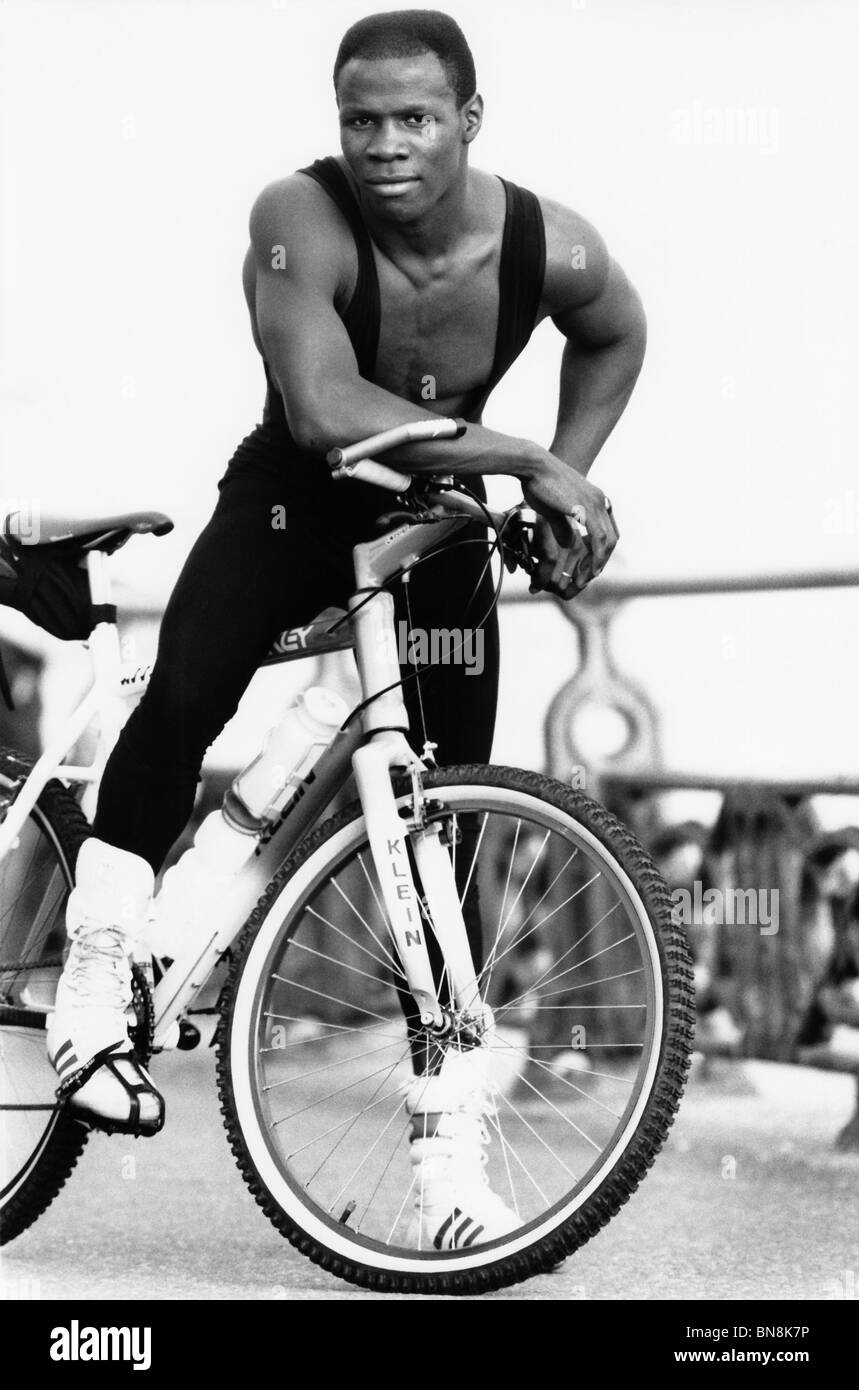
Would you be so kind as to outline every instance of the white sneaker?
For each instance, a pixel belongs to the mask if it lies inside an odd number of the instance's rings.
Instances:
[[[484,1117],[493,1106],[488,1085],[488,1048],[480,1048],[465,1052],[450,1051],[446,1056],[440,1072],[431,1078],[417,1077],[409,1085],[405,1107],[412,1116],[411,1160],[414,1167],[415,1204],[407,1239],[410,1246],[417,1249],[458,1250],[499,1238],[521,1225],[520,1219],[490,1187],[487,1172],[490,1133]]]
[[[132,1002],[131,951],[144,924],[153,886],[153,871],[144,859],[91,837],[82,844],[77,860],[76,883],[67,906],[66,922],[71,948],[57,988],[56,1003],[47,1025],[48,1055],[61,1081],[59,1092],[74,1109],[88,1114],[109,1129],[126,1129],[133,1133],[155,1133],[163,1123],[164,1103],[145,1068],[135,1059],[128,1031],[128,1011]]]

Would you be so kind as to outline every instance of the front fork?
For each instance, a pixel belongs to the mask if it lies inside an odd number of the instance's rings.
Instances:
[[[441,825],[426,822],[421,775],[425,769],[401,732],[388,730],[376,733],[353,756],[353,768],[366,823],[370,848],[380,883],[392,936],[411,992],[418,1006],[421,1024],[440,1033],[448,1031],[451,1021],[439,1004],[426,942],[427,919],[441,949],[456,1009],[481,1033],[490,1022],[482,1002],[451,859],[441,840]],[[411,813],[406,821],[398,810],[391,781],[391,769],[402,765],[411,773],[413,786]],[[411,844],[424,892],[422,904],[414,884],[407,849],[407,841]]]

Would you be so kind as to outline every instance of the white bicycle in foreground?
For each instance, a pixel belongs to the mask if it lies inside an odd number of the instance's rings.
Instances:
[[[548,1270],[597,1232],[636,1189],[666,1137],[680,1098],[689,1062],[693,1021],[690,960],[665,884],[635,837],[601,806],[558,780],[503,766],[434,767],[409,746],[394,632],[392,581],[471,520],[490,523],[506,563],[530,568],[530,522],[520,508],[494,513],[445,477],[408,478],[371,457],[410,440],[453,436],[462,426],[443,420],[398,428],[328,456],[340,477],[355,476],[398,493],[396,518],[383,536],[355,547],[356,593],[334,636],[329,625],[301,654],[339,644],[355,648],[363,698],[276,820],[265,825],[248,866],[210,911],[205,933],[179,949],[152,991],[144,969],[136,968],[134,1043],[142,1060],[170,1044],[224,952],[232,962],[218,1004],[217,1075],[229,1141],[246,1181],[271,1222],[305,1255],[341,1278],[382,1291],[475,1294]],[[63,554],[85,558],[96,621],[88,641],[95,675],[92,689],[34,765],[8,750],[0,754],[0,1003],[3,1240],[14,1238],[37,1218],[59,1191],[83,1149],[90,1130],[56,1095],[57,1079],[45,1056],[45,1027],[62,961],[65,905],[104,762],[122,720],[121,694],[141,690],[149,672],[123,676],[107,570],[107,556],[136,531],[169,531],[167,517],[144,513],[66,526]],[[412,1248],[406,1241],[407,1218],[420,1198],[409,1159],[403,1095],[417,1074],[430,1078],[443,1058],[480,1049],[487,1065],[490,1182],[516,1216],[515,1230],[461,1249]],[[62,763],[92,721],[99,734],[91,768]],[[353,772],[359,797],[333,817],[317,822]],[[474,960],[465,925],[480,913],[483,950]],[[573,1048],[581,1068],[563,1071],[553,1061]],[[292,644],[285,633],[275,651],[288,658]]]

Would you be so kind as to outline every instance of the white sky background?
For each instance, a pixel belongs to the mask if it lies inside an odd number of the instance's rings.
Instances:
[[[859,269],[855,176],[859,98],[855,76],[859,7],[852,3],[617,3],[613,0],[452,1],[447,5],[472,43],[487,111],[473,162],[577,208],[595,223],[642,293],[650,323],[650,352],[633,401],[592,474],[612,497],[623,533],[615,573],[747,573],[859,564],[855,323]],[[178,522],[172,538],[129,544],[117,565],[124,577],[162,600],[216,499],[215,485],[236,445],[260,417],[264,375],[250,338],[240,279],[250,205],[262,184],[339,147],[330,71],[340,34],[381,0],[33,0],[0,5],[2,119],[2,500],[99,511],[142,506],[164,509]],[[856,637],[859,590],[656,602],[632,605],[617,621],[617,661],[647,687],[664,713],[663,739],[669,765],[750,773],[859,774]],[[568,670],[576,649],[559,614],[534,607],[509,618],[497,760],[541,764],[541,711]],[[485,423],[549,443],[553,424],[561,338],[546,324],[489,404]],[[277,672],[256,679],[276,691]]]

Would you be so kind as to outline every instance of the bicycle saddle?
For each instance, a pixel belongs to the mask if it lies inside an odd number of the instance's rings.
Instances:
[[[166,514],[153,511],[140,511],[94,517],[70,518],[63,516],[40,516],[35,524],[27,514],[17,511],[7,515],[3,524],[3,533],[6,538],[22,546],[34,547],[62,545],[64,552],[98,549],[108,552],[116,550],[128,540],[132,534],[147,534],[164,535],[173,530],[173,522]]]

